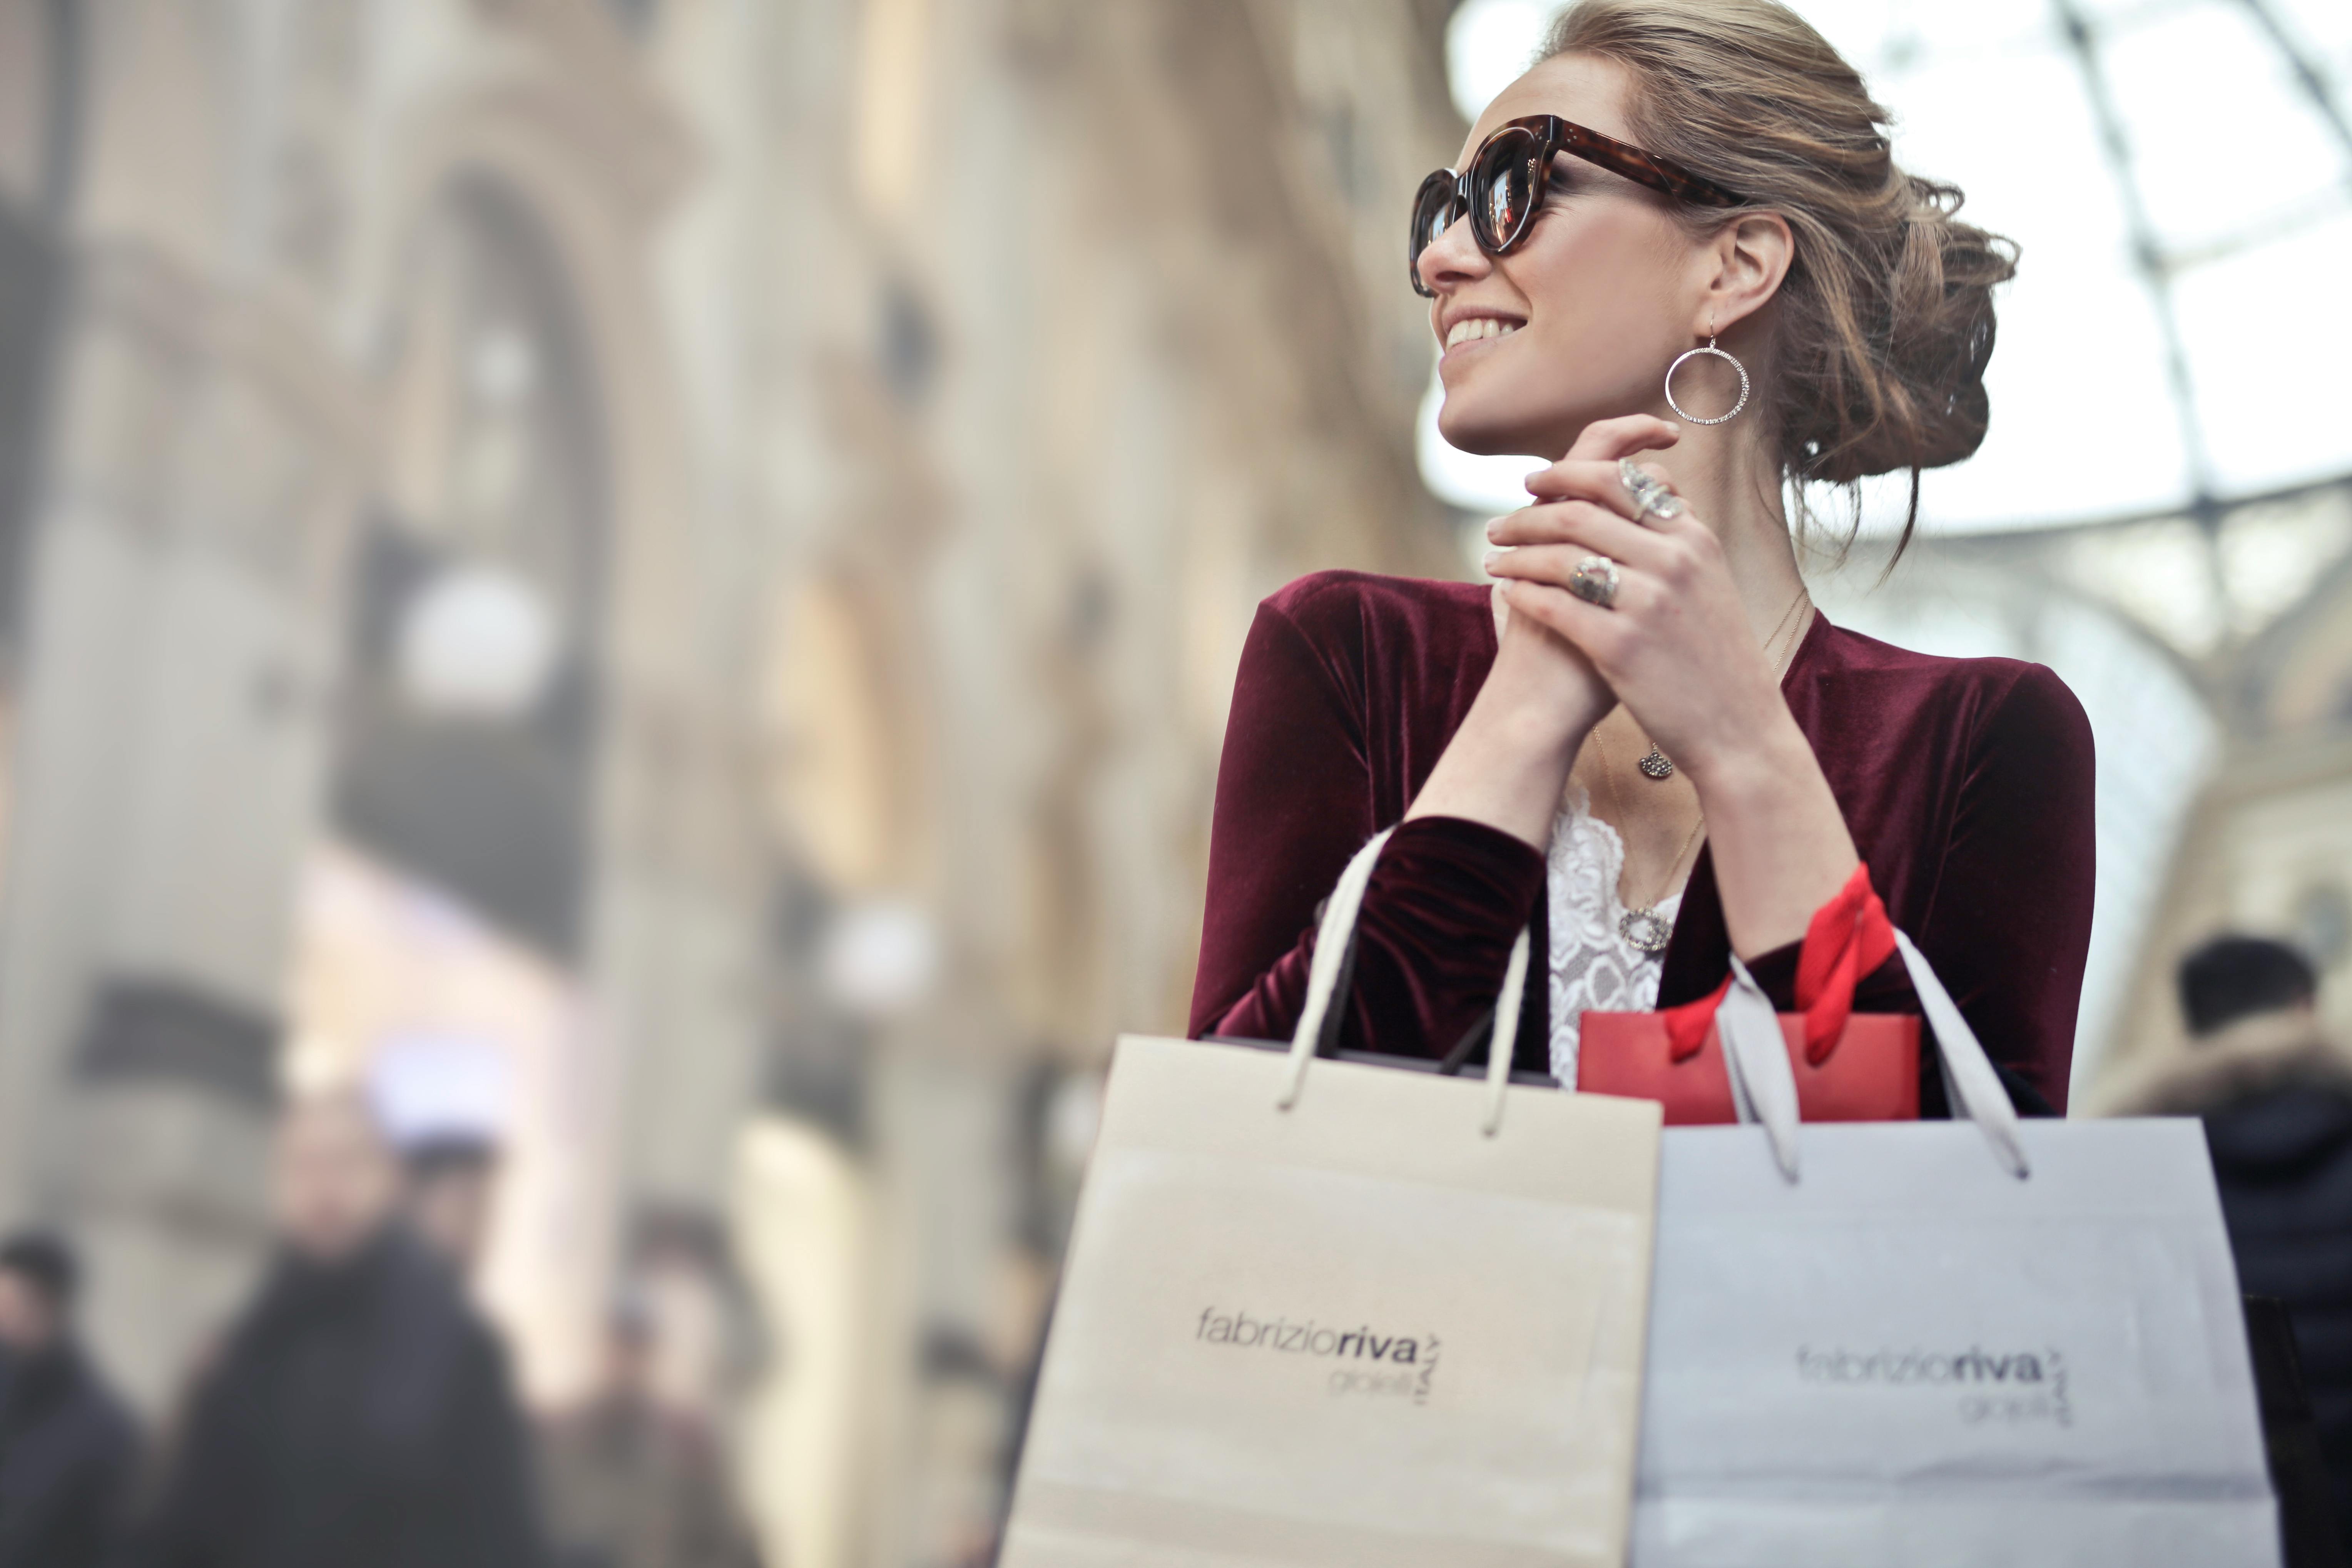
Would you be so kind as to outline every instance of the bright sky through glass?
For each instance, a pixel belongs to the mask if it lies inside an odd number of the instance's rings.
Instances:
[[[1987,379],[1994,415],[1986,445],[1972,461],[1927,476],[1923,509],[1929,525],[1949,531],[2011,528],[2169,509],[2191,499],[2199,480],[2169,376],[2156,299],[2135,262],[2126,195],[2104,152],[2084,69],[2060,23],[2066,0],[1972,0],[1966,7],[1909,0],[1801,0],[1796,7],[1853,61],[1896,117],[1895,154],[1910,170],[1960,184],[1969,217],[2017,239],[2024,252],[2019,279],[2000,298],[2000,342]],[[2231,499],[2352,470],[2352,316],[2337,298],[2352,256],[2352,144],[2318,110],[2254,7],[2230,0],[2073,0],[2092,31],[2142,206],[2175,279],[2173,298],[2211,491]],[[1526,66],[1554,8],[1539,0],[1465,0],[1448,30],[1456,103],[1470,117]],[[1489,512],[1523,505],[1527,458],[1475,458],[1453,451],[1435,435],[1436,382],[1423,414],[1422,468],[1433,489],[1458,505]],[[2352,76],[2352,6],[2342,0],[2265,0],[2290,45],[2338,89]]]

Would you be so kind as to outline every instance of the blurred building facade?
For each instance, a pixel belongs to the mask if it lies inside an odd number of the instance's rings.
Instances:
[[[662,1303],[677,1396],[717,1404],[740,1429],[745,1490],[773,1551],[794,1565],[953,1563],[982,1550],[1091,1113],[1090,1080],[1117,1030],[1181,1027],[1195,948],[1213,777],[1234,661],[1259,596],[1325,565],[1453,576],[1468,564],[1414,468],[1413,415],[1430,370],[1425,316],[1404,285],[1399,214],[1463,133],[1445,88],[1443,0],[0,0],[0,1215],[61,1219],[91,1251],[94,1339],[147,1409],[163,1409],[262,1256],[261,1166],[271,1102],[290,1076],[361,1072],[391,1049],[494,1054],[511,1149],[482,1284],[543,1404],[583,1392],[607,1289],[625,1274]],[[1924,643],[1959,605],[2030,658],[2095,642],[2169,674],[2147,722],[2211,725],[2214,768],[2124,988],[2119,1058],[2168,1037],[2169,956],[2219,921],[2302,932],[2341,980],[2352,926],[2352,491],[2326,484],[2211,513],[1934,544],[1840,617]]]
[[[1433,0],[0,0],[0,718],[7,735],[0,891],[0,1212],[65,1221],[91,1251],[93,1339],[150,1412],[166,1408],[267,1247],[260,1179],[271,1105],[290,1078],[363,1072],[386,1049],[469,1045],[499,1057],[512,1154],[483,1287],[544,1403],[582,1392],[607,1289],[624,1272],[670,1295],[679,1388],[740,1418],[748,1494],[777,1553],[796,1563],[959,1562],[984,1543],[1098,1065],[1117,1027],[1181,1027],[1195,942],[1210,795],[1231,670],[1257,597],[1319,565],[1444,574],[1455,557],[1410,450],[1426,328],[1401,282],[1394,214],[1455,142]]]

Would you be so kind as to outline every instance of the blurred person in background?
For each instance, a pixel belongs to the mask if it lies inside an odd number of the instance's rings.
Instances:
[[[2273,940],[2223,934],[2190,952],[2178,966],[2179,994],[2190,1039],[2189,1049],[2154,1065],[2135,1083],[2118,1090],[2110,1107],[2116,1114],[2199,1116],[2202,1118],[2242,1290],[2283,1301],[2293,1322],[2307,1389],[2326,1459],[2340,1532],[2352,1541],[2352,1053],[2322,1028],[2316,1013],[2316,973],[2300,952]]]
[[[136,1465],[137,1434],[131,1415],[88,1360],[72,1330],[70,1316],[79,1273],[74,1254],[63,1240],[46,1233],[22,1233],[0,1245],[0,1568],[100,1568],[118,1551]]]
[[[299,1101],[284,1118],[275,1152],[272,1200],[280,1248],[272,1268],[196,1390],[137,1561],[163,1568],[532,1568],[541,1560],[530,1494],[526,1434],[499,1342],[465,1301],[452,1270],[415,1239],[400,1219],[401,1173],[368,1101],[336,1092]]]
[[[398,1152],[404,1175],[400,1206],[413,1235],[451,1267],[461,1281],[470,1281],[484,1252],[492,1221],[509,1097],[506,1066],[495,1047],[466,1035],[422,1032],[394,1037],[376,1051],[368,1067],[365,1093],[381,1126]]]
[[[632,1292],[618,1300],[606,1322],[603,1385],[587,1403],[547,1424],[541,1453],[554,1568],[756,1568],[760,1556],[733,1504],[722,1451],[707,1425],[693,1414],[673,1408],[659,1394],[653,1373],[658,1345],[655,1315],[642,1295]]]
[[[488,1229],[499,1162],[499,1149],[486,1137],[444,1133],[406,1143],[400,1152],[404,1174],[403,1212],[415,1237],[444,1261],[460,1281],[470,1279],[478,1265]]]

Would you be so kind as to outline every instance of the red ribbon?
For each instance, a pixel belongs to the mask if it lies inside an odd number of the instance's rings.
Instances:
[[[1818,1068],[1832,1055],[1851,1015],[1855,985],[1895,952],[1893,928],[1870,882],[1867,867],[1859,863],[1843,889],[1811,916],[1801,952],[1795,987],[1797,1006],[1805,1016],[1806,1061]],[[1672,1062],[1682,1063],[1699,1054],[1731,982],[1729,975],[1706,997],[1662,1011]]]
[[[1895,952],[1894,928],[1870,882],[1867,866],[1859,864],[1843,889],[1812,915],[1801,953],[1795,986],[1795,1004],[1805,1015],[1806,1059],[1810,1066],[1820,1067],[1834,1049],[1851,1015],[1854,990],[1860,979],[1875,970]]]
[[[1689,1060],[1702,1049],[1718,1007],[1732,982],[1729,975],[1712,992],[1700,999],[1661,1011],[1667,1031],[1671,1061],[1677,1064]]]

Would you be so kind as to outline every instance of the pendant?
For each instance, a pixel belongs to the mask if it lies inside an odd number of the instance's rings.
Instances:
[[[1642,773],[1654,780],[1663,780],[1672,775],[1675,771],[1675,764],[1654,745],[1650,752],[1639,760],[1638,766]]]
[[[1652,909],[1628,910],[1621,917],[1617,926],[1621,935],[1630,945],[1645,953],[1654,954],[1664,952],[1669,944],[1673,927]]]

